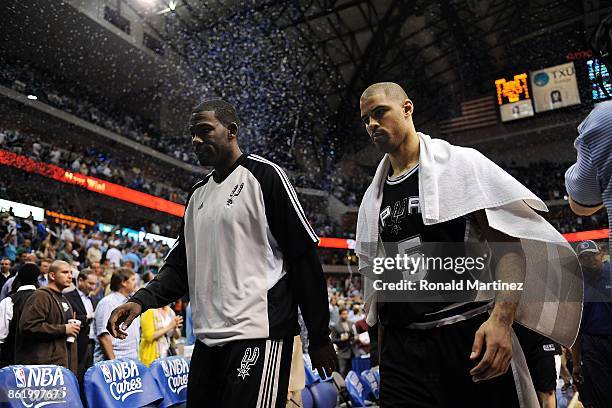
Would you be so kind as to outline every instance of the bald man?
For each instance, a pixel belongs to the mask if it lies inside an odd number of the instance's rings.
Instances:
[[[415,301],[408,292],[401,300],[378,303],[378,320],[382,325],[380,364],[381,385],[380,392],[381,407],[514,407],[519,405],[513,377],[508,369],[512,355],[511,329],[517,304],[512,298],[487,299],[481,302]],[[443,248],[464,248],[450,243],[464,243],[470,236],[491,242],[516,242],[517,240],[489,227],[484,210],[434,224],[424,224],[419,201],[419,171],[420,139],[413,122],[414,105],[400,85],[388,82],[375,84],[366,89],[360,99],[361,120],[373,144],[389,157],[390,167],[382,188],[382,201],[378,210],[378,238],[384,247],[386,258],[413,251],[425,243],[442,243]],[[497,262],[496,273],[511,270],[520,274],[524,269],[524,259],[519,252],[493,253]],[[428,280],[440,270],[426,270]],[[395,278],[402,279],[402,271],[393,271]]]

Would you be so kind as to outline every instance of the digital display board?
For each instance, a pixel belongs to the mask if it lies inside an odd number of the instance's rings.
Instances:
[[[606,66],[596,59],[586,60],[588,75],[591,86],[591,96],[594,101],[607,99],[609,98],[602,89],[598,76],[601,75],[605,88],[610,95],[612,95],[612,80]]]
[[[495,81],[496,93],[502,122],[505,122],[533,116],[534,112],[528,84],[528,77],[527,73],[523,73],[514,75],[513,79],[500,78]]]

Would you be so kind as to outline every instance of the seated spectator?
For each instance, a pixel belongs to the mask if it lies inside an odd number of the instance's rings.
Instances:
[[[175,312],[168,306],[157,309],[150,309],[141,315],[141,325],[142,333],[139,351],[139,357],[141,362],[148,366],[156,359],[176,355],[176,351],[174,341],[180,337],[183,320],[182,316],[176,316]]]
[[[76,374],[78,361],[76,342],[67,342],[68,337],[76,337],[81,329],[78,324],[68,323],[69,319],[73,318],[73,309],[61,292],[72,283],[72,270],[70,265],[63,261],[55,261],[50,266],[48,275],[49,281],[47,287],[36,289],[30,296],[24,306],[19,322],[16,340],[15,364],[46,364],[59,365],[69,369]]]
[[[0,301],[0,367],[15,364],[15,341],[19,322],[25,303],[32,293],[39,287],[38,280],[40,273],[39,268],[33,264],[27,264],[21,267],[13,284],[15,289],[11,295]]]

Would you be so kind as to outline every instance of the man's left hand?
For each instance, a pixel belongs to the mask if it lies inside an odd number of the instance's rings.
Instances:
[[[506,373],[510,364],[512,356],[512,350],[511,323],[502,321],[492,315],[488,320],[484,322],[476,332],[471,354],[469,359],[476,360],[481,354],[483,345],[486,345],[484,355],[478,365],[471,370],[470,373],[474,382],[486,380],[502,375]]]
[[[332,343],[329,341],[316,346],[309,346],[309,352],[312,368],[318,370],[319,376],[323,379],[330,377],[332,373],[336,368],[336,353]]]

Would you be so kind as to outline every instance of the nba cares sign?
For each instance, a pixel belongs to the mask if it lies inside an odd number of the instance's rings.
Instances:
[[[150,369],[152,374],[155,379],[164,398],[160,406],[165,408],[186,402],[187,394],[187,389],[189,370],[189,364],[182,356],[174,356],[173,357],[163,358],[156,360],[151,364]]]
[[[0,369],[0,407],[14,408],[18,407],[37,408],[51,406],[75,408],[81,408],[82,404],[80,400],[78,383],[73,373],[63,367],[48,365],[15,365]]]
[[[86,371],[84,383],[87,403],[90,408],[101,407],[134,407],[147,405],[158,401],[163,398],[148,368],[141,363],[128,358],[98,362]]]

